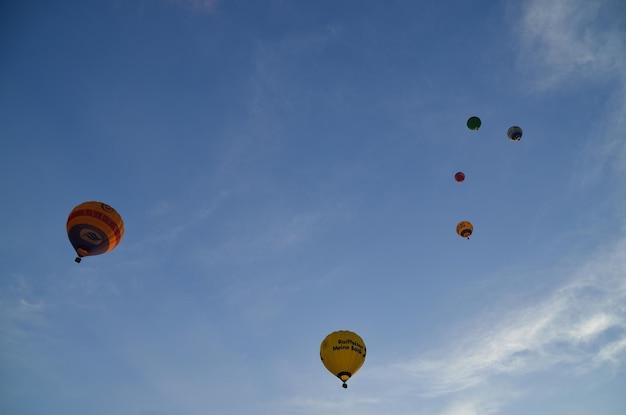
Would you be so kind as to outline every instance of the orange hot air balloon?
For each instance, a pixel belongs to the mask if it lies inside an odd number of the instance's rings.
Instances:
[[[457,172],[454,177],[456,181],[457,182],[461,183],[462,182],[465,180],[465,174],[462,172]]]
[[[469,239],[471,235],[473,232],[473,225],[468,221],[462,221],[457,224],[456,230],[458,235],[467,239]]]
[[[77,253],[76,262],[80,263],[82,257],[102,254],[113,250],[120,242],[124,233],[124,224],[120,215],[110,206],[100,202],[92,201],[80,204],[73,209],[68,218],[66,227],[69,240]]]
[[[320,357],[327,370],[340,379],[343,383],[343,388],[347,388],[346,382],[355,374],[364,363],[366,355],[366,348],[362,338],[355,333],[341,329],[330,334],[322,341],[320,348]]]

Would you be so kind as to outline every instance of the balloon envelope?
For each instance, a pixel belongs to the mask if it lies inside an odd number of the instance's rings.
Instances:
[[[508,138],[512,141],[518,141],[521,139],[523,132],[521,128],[517,126],[513,126],[508,129],[507,134]]]
[[[462,221],[457,224],[456,230],[458,235],[467,239],[469,239],[473,231],[473,225],[468,221]]]
[[[121,216],[110,206],[100,202],[92,201],[80,204],[73,209],[68,218],[66,226],[68,237],[77,254],[76,262],[80,262],[82,257],[102,254],[113,250],[120,242],[124,233],[124,225]]]
[[[479,129],[481,125],[481,121],[479,117],[475,116],[471,116],[467,121],[467,127],[471,130],[477,130]]]
[[[465,179],[465,174],[462,172],[457,172],[454,177],[456,181],[460,183],[464,181]]]
[[[320,357],[326,369],[343,381],[343,387],[346,388],[348,379],[355,374],[364,363],[366,355],[366,348],[362,338],[355,333],[349,331],[341,330],[329,334],[322,342],[320,348]]]

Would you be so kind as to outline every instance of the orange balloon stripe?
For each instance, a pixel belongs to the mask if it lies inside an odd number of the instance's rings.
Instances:
[[[94,218],[107,225],[112,230],[115,235],[117,239],[121,239],[123,230],[123,225],[118,224],[115,220],[105,214],[101,212],[90,209],[81,209],[72,212],[68,219],[68,223],[74,219],[79,217],[87,219],[90,218]]]
[[[67,227],[68,231],[77,224],[88,224],[100,229],[108,235],[109,239],[109,248],[107,252],[111,250],[120,243],[122,236],[122,229],[113,219],[101,212],[90,209],[79,209],[72,212],[68,218]],[[105,229],[101,229],[103,225],[107,225]],[[111,231],[107,233],[107,227]]]

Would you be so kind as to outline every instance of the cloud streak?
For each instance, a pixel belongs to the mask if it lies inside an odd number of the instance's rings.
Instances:
[[[626,358],[626,282],[623,275],[626,268],[626,240],[622,240],[609,252],[597,256],[580,267],[571,280],[537,302],[507,311],[497,311],[482,319],[471,329],[457,338],[451,338],[448,344],[456,346],[387,366],[373,369],[375,376],[393,373],[395,382],[407,386],[403,393],[427,399],[445,398],[454,402],[443,412],[447,415],[462,415],[498,413],[502,405],[521,394],[522,387],[506,390],[499,382],[514,385],[528,375],[550,372],[554,370],[574,376],[584,376],[601,367],[620,368]]]
[[[617,24],[612,20],[611,12],[604,8],[602,2],[587,2],[579,0],[557,0],[549,2],[534,0],[524,4],[518,32],[522,55],[522,64],[533,74],[535,86],[539,89],[547,89],[568,80],[579,78],[591,78],[616,77],[624,79],[623,69],[626,65],[626,44]]]
[[[626,148],[623,144],[622,132],[626,126],[626,70],[626,38],[623,31],[623,22],[626,12],[620,2],[588,2],[581,0],[556,0],[549,2],[534,0],[522,4],[516,33],[520,49],[519,67],[529,76],[529,81],[523,85],[539,92],[574,84],[583,87],[596,84],[612,86],[606,91],[607,100],[592,131],[588,132],[588,145],[584,153],[583,161],[586,173],[581,176],[581,185],[597,184],[607,167],[615,169],[617,174],[622,174],[626,169]],[[618,205],[616,209],[624,228],[626,219],[623,213],[625,200],[612,201]]]

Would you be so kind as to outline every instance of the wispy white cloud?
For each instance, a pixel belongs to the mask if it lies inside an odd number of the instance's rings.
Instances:
[[[442,415],[481,415],[490,414],[494,413],[494,405],[485,403],[477,400],[470,400],[466,401],[454,403],[448,407]]]
[[[548,2],[540,0],[533,0],[523,4],[519,24],[515,26],[521,46],[521,65],[532,74],[534,85],[540,89],[549,88],[563,82],[587,78],[601,79],[607,77],[626,79],[623,69],[626,65],[626,41],[612,17],[613,12],[619,13],[619,10],[611,10],[610,3],[592,2],[581,0],[556,0]]]
[[[591,340],[617,323],[615,318],[605,313],[600,313],[590,317],[578,324],[573,326],[568,335],[566,336],[574,341],[582,342]]]
[[[171,203],[168,203],[170,202],[163,200],[161,200],[157,202],[148,210],[147,214],[152,217],[157,218],[166,215],[171,212],[172,208]]]
[[[11,276],[13,283],[12,287],[4,292],[2,298],[0,298],[0,322],[3,329],[14,333],[23,332],[23,328],[32,325],[41,325],[44,321],[44,313],[51,306],[41,299],[35,300],[31,298],[41,298],[33,293],[33,290],[28,280],[22,275]]]
[[[303,409],[306,409],[307,413],[328,413],[329,411],[345,413],[347,411],[354,411],[364,406],[380,404],[381,400],[373,397],[359,396],[351,395],[353,396],[347,396],[342,399],[336,399],[332,400],[324,399],[315,399],[303,396],[295,396],[284,402],[284,406],[296,411]]]
[[[10,288],[0,293],[0,361],[20,364],[27,369],[36,366],[31,355],[27,357],[23,350],[31,350],[41,337],[40,332],[49,326],[48,313],[52,307],[49,303],[41,299],[41,296],[34,294],[30,284],[23,275],[11,276],[14,283]]]
[[[555,88],[601,85],[611,86],[606,92],[606,102],[595,123],[585,132],[588,144],[581,158],[582,168],[579,177],[581,186],[596,185],[606,173],[613,174],[609,169],[615,169],[617,174],[623,174],[626,169],[626,148],[623,144],[622,133],[626,127],[626,38],[624,35],[623,24],[626,13],[622,3],[618,1],[590,2],[582,0],[558,0],[550,1],[533,0],[521,3],[520,8],[510,15],[515,24],[514,30],[520,49],[518,66],[528,77],[522,86],[540,93]],[[622,206],[617,211],[624,211],[625,201],[611,199],[611,203]]]
[[[623,338],[616,341],[608,344],[601,348],[600,350],[594,358],[594,367],[604,362],[610,362],[616,365],[621,364],[621,355],[623,355],[626,350],[626,338]]]
[[[180,237],[186,230],[200,226],[210,217],[218,207],[228,196],[228,192],[219,192],[212,196],[211,198],[198,203],[191,209],[185,209],[183,203],[178,201],[166,200],[161,200],[157,201],[145,212],[148,217],[159,222],[160,226],[153,229],[153,233],[149,239],[153,243],[157,243],[161,244],[164,241],[173,241]],[[196,183],[195,187],[202,187]]]
[[[626,170],[626,147],[623,140],[623,132],[626,127],[626,68],[623,72],[622,82],[613,92],[612,96],[606,107],[610,109],[601,121],[603,126],[597,134],[608,138],[603,140],[593,136],[593,142],[599,142],[604,143],[596,150],[600,159],[606,162],[599,164],[598,170],[607,165],[615,169],[617,174],[623,175]],[[626,67],[626,59],[624,63],[624,69]],[[623,52],[626,57],[626,50]],[[596,174],[599,178],[599,173]]]
[[[20,299],[20,304],[28,308],[34,309],[41,310],[45,307],[43,303],[35,303],[37,304],[30,303],[27,301],[23,299]]]
[[[495,310],[490,316],[486,316],[461,335],[449,338],[450,347],[390,365],[371,369],[375,377],[382,376],[387,382],[388,373],[392,373],[395,382],[406,386],[402,393],[427,399],[443,398],[456,402],[443,411],[444,415],[465,415],[499,413],[501,406],[518,396],[525,387],[507,389],[497,384],[504,379],[511,385],[531,374],[549,373],[555,369],[573,376],[584,376],[601,367],[621,367],[626,360],[626,281],[626,239],[610,251],[580,265],[569,281],[540,300],[511,310]]]
[[[261,242],[270,246],[277,250],[282,250],[287,249],[296,245],[309,237],[318,219],[318,215],[311,213],[304,213],[302,214],[296,214],[279,221],[274,222],[262,237]]]
[[[324,219],[325,212],[295,212],[278,208],[276,213],[260,209],[256,217],[249,220],[231,224],[228,235],[211,247],[202,246],[197,248],[194,255],[194,259],[207,265],[226,264],[249,264],[270,261],[308,242],[316,232],[316,225]]]
[[[18,301],[4,300],[0,302],[0,326],[4,332],[4,338],[19,336],[28,333],[30,328],[40,326],[46,324],[45,315],[45,311],[50,307],[42,302],[33,304],[23,299]]]

